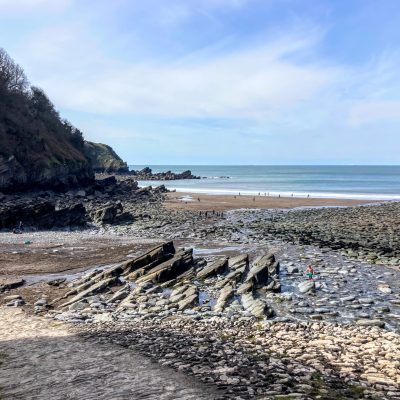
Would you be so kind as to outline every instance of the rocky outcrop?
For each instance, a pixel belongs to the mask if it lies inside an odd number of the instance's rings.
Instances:
[[[190,179],[200,179],[200,177],[192,174],[190,170],[187,170],[181,173],[175,173],[170,171],[157,173],[153,173],[149,166],[141,170],[134,170],[129,173],[134,175],[136,180],[158,180],[167,181],[171,180]]]
[[[249,257],[245,254],[230,258],[226,257],[220,258],[204,267],[205,259],[193,259],[193,249],[180,249],[176,252],[172,242],[167,242],[150,250],[137,258],[118,263],[106,269],[93,271],[70,284],[70,289],[63,297],[64,301],[61,307],[86,308],[92,297],[96,303],[100,294],[107,307],[108,313],[115,309],[119,316],[124,312],[136,312],[142,315],[150,313],[159,313],[165,317],[179,311],[188,314],[203,312],[214,315],[228,314],[240,312],[260,319],[274,315],[272,309],[268,306],[265,294],[269,280],[262,280],[262,274],[269,276],[268,268],[276,262],[273,254],[260,257],[248,273]],[[202,283],[198,281],[199,276],[206,280]],[[245,281],[246,272],[250,277]]]
[[[129,169],[127,163],[122,160],[115,152],[110,146],[100,143],[96,143],[85,141],[85,153],[92,165],[94,172],[99,173],[128,173]]]
[[[61,208],[57,208],[55,202],[47,200],[25,199],[8,204],[5,204],[0,207],[0,229],[11,229],[19,224],[21,220],[25,226],[33,226],[39,228],[47,229],[56,227],[77,226],[83,226],[86,222],[86,210],[82,203],[76,203]]]

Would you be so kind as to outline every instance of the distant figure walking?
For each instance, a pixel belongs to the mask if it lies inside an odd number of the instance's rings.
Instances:
[[[307,197],[309,198],[310,196],[308,193]]]
[[[255,202],[255,195],[253,198],[253,202]]]
[[[278,197],[279,198],[282,196],[279,194]]]
[[[314,269],[311,264],[307,267],[306,271],[306,275],[307,273],[308,280],[313,280],[314,275],[315,273]]]
[[[200,198],[198,197],[197,201],[198,199],[198,202],[200,202]]]
[[[21,220],[19,223],[19,228],[20,232],[23,232],[24,230],[24,226]]]

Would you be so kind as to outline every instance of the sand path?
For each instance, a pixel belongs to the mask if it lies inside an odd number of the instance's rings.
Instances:
[[[21,310],[2,307],[0,311],[0,398],[4,400],[11,399],[15,400],[24,399],[34,400],[39,399],[47,400],[70,399],[108,399],[212,399],[216,397],[210,389],[170,369],[163,369],[131,351],[114,344],[105,345],[86,340],[70,333],[66,325],[27,315]]]
[[[244,195],[239,196],[229,195],[214,195],[183,192],[171,192],[167,194],[167,198],[164,203],[165,207],[171,209],[199,211],[213,210],[218,211],[223,211],[246,208],[249,209],[264,208],[273,209],[284,209],[300,207],[331,206],[352,206],[380,202],[376,200],[362,200],[331,198],[315,198],[293,197],[254,196]]]

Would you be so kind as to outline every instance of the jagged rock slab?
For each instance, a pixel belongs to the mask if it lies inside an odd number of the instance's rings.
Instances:
[[[255,298],[252,293],[246,293],[241,296],[241,301],[244,309],[249,312],[254,316],[257,318],[263,318],[269,315],[270,313],[267,304],[266,304],[259,299]]]
[[[239,286],[239,287],[236,292],[236,293],[240,295],[251,291],[253,290],[253,282],[249,281],[248,281]]]
[[[172,241],[157,246],[141,256],[132,260],[126,261],[123,266],[124,270],[124,274],[128,274],[139,269],[143,268],[143,274],[147,271],[164,262],[172,258],[175,253],[175,248]]]
[[[115,293],[114,294],[109,301],[109,302],[114,303],[112,302],[120,301],[124,299],[130,294],[130,290],[129,285],[125,285],[124,287],[119,290]]]
[[[215,306],[214,311],[218,312],[222,312],[226,307],[229,301],[233,298],[234,294],[234,290],[232,286],[230,285],[225,285],[221,290]]]
[[[10,290],[21,286],[25,283],[25,280],[21,278],[17,278],[13,279],[8,279],[0,280],[0,293],[6,290]]]
[[[268,284],[269,280],[269,272],[275,262],[275,258],[273,254],[268,255],[260,256],[254,262],[246,278],[245,282],[252,282],[254,288],[259,288],[264,286]]]
[[[61,307],[65,307],[78,301],[90,295],[104,291],[105,289],[114,284],[118,282],[118,277],[114,276],[114,277],[107,278],[101,281],[94,284],[85,290],[79,293],[74,297],[65,303],[61,305]]]
[[[172,302],[178,302],[178,309],[180,310],[184,310],[188,308],[192,307],[198,304],[198,290],[196,286],[192,285],[188,285],[185,291],[179,294],[174,296],[172,299],[170,296],[170,301]],[[178,301],[177,301],[178,297],[179,295],[180,297]]]
[[[241,255],[240,255],[230,258],[229,259],[228,265],[230,270],[235,270],[241,268],[243,268],[248,269],[249,265],[249,259],[248,254],[243,254]]]
[[[224,258],[217,260],[203,268],[197,275],[197,278],[202,279],[208,278],[208,277],[216,275],[222,274],[227,271],[228,265],[228,259],[229,258],[225,257]]]
[[[162,283],[175,278],[188,270],[192,266],[193,262],[193,249],[188,249],[186,250],[182,250],[175,254],[173,258],[151,269],[144,275],[137,280],[137,283],[153,281],[155,283]]]

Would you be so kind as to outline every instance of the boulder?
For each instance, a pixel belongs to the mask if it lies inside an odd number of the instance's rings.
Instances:
[[[121,203],[117,203],[102,208],[91,213],[91,217],[93,221],[93,222],[101,224],[110,224],[114,223],[118,213],[122,213],[123,209],[122,205]]]
[[[5,291],[17,288],[21,286],[25,283],[25,280],[21,278],[9,278],[5,279],[1,279],[0,282],[0,293]]]
[[[359,326],[364,326],[377,327],[384,328],[385,324],[385,322],[380,320],[372,319],[360,319],[356,321],[356,324]]]
[[[314,290],[315,288],[315,282],[313,281],[304,281],[299,284],[298,287],[300,293],[307,293]]]

